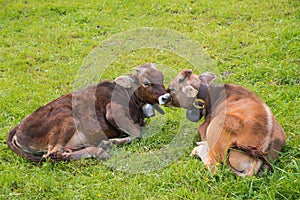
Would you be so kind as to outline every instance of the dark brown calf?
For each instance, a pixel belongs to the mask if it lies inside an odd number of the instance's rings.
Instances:
[[[199,146],[195,147],[191,154],[200,157],[207,168],[213,169],[217,162],[228,162],[234,172],[240,176],[249,176],[253,175],[263,168],[271,168],[270,161],[278,158],[278,153],[283,147],[287,136],[267,105],[254,93],[243,87],[231,84],[219,85],[210,84],[215,78],[214,74],[208,72],[200,75],[200,76],[193,74],[191,70],[184,70],[169,83],[169,88],[173,105],[177,107],[182,107],[187,109],[187,118],[193,121],[198,121],[204,116],[205,120],[198,128],[202,141],[198,143]]]
[[[116,81],[103,81],[98,84],[63,96],[41,107],[25,118],[22,122],[9,132],[7,139],[8,146],[17,154],[30,160],[38,162],[48,158],[55,161],[93,157],[99,159],[106,159],[110,157],[104,148],[111,146],[112,143],[117,144],[129,143],[134,139],[141,137],[141,128],[145,126],[144,120],[145,116],[142,109],[145,104],[157,104],[160,96],[166,93],[163,84],[163,74],[151,64],[147,64],[137,68],[135,75],[117,77]],[[128,137],[118,138],[124,135]]]

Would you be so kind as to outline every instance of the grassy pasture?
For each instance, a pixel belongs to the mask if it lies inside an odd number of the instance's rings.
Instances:
[[[273,1],[246,0],[242,1],[197,1],[193,0],[143,1],[55,1],[16,1],[0,0],[0,166],[0,199],[300,199],[300,125],[300,44],[300,2],[291,0]],[[218,173],[213,174],[205,170],[200,160],[192,158],[189,154],[198,138],[195,124],[187,122],[183,117],[185,111],[178,109],[166,109],[166,116],[157,116],[148,122],[150,126],[145,131],[146,138],[119,149],[123,153],[133,153],[156,152],[173,142],[177,135],[182,136],[189,135],[174,141],[180,142],[190,138],[177,152],[178,157],[160,168],[141,172],[118,170],[113,166],[92,159],[66,163],[54,163],[46,162],[40,165],[36,165],[15,155],[6,145],[6,134],[26,116],[42,105],[62,95],[73,91],[78,71],[86,61],[88,54],[104,42],[118,34],[143,27],[163,28],[175,31],[197,42],[211,58],[213,71],[218,74],[224,73],[229,76],[222,77],[222,82],[240,84],[255,92],[267,103],[287,134],[287,143],[278,159],[274,164],[274,173],[264,173],[258,176],[247,178],[235,177],[226,166],[219,166]],[[154,62],[160,66],[166,77],[166,85],[179,70],[186,68],[198,68],[173,52],[152,48],[145,48],[124,52],[113,61],[101,75],[101,79],[111,79],[134,71],[134,67],[147,62]],[[130,160],[135,166],[140,163],[136,160]],[[125,163],[115,163],[123,166]]]

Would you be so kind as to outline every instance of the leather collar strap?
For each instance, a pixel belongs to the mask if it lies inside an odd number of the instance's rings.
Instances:
[[[206,102],[205,102],[207,94],[208,94],[208,89],[207,85],[203,84],[200,84],[199,90],[198,91],[197,98],[194,100],[193,105],[196,109],[203,110],[205,108]]]

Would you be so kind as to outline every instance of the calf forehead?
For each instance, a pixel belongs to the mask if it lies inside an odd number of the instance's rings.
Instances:
[[[174,88],[174,89],[179,88],[177,89],[184,87],[188,85],[196,86],[201,83],[200,82],[200,81],[197,75],[193,74],[189,77],[186,78],[182,80],[182,77],[180,73],[179,75],[178,75],[170,82],[169,87]]]
[[[144,77],[148,79],[151,83],[162,84],[163,84],[164,78],[162,73],[158,70],[154,68],[146,71],[145,72],[142,76],[141,74],[141,77]]]
[[[180,74],[178,75],[170,82],[170,86],[179,86],[179,85],[184,83],[187,81],[180,81],[180,77],[181,78]]]

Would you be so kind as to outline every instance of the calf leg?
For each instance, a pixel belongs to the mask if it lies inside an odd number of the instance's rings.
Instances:
[[[253,158],[249,156],[244,153],[237,150],[232,150],[234,149],[230,150],[228,157],[228,163],[233,171],[239,176],[251,176],[257,173],[263,164],[261,160]]]
[[[201,159],[203,163],[206,163],[207,161],[209,148],[207,142],[208,141],[201,141],[196,143],[198,146],[194,148],[192,152],[191,153],[192,156],[197,156]]]
[[[201,139],[201,141],[206,141],[206,136],[207,128],[210,123],[211,119],[210,118],[212,117],[208,116],[203,123],[199,126],[198,131],[200,135]]]
[[[209,150],[207,157],[204,162],[205,166],[213,171],[214,171],[214,167],[217,162],[221,162],[222,163],[226,161],[230,164],[231,168],[237,175],[242,176],[251,176],[258,172],[263,164],[262,160],[258,158],[252,157],[240,151],[234,150],[230,150],[228,159],[227,156],[228,149],[235,146],[233,142],[237,140],[236,139],[234,133],[229,132],[219,125],[220,120],[216,119],[212,120],[207,130],[207,138]]]
[[[106,119],[112,124],[117,127],[124,132],[130,136],[123,138],[115,138],[108,140],[115,144],[122,145],[122,144],[131,143],[132,141],[133,140],[141,137],[141,132],[139,128],[130,120],[121,106],[117,104],[108,104],[106,107]]]
[[[78,150],[70,151],[62,153],[62,155],[64,158],[64,160],[69,160],[71,159],[78,160],[82,158],[95,158],[101,160],[106,160],[110,158],[109,154],[102,148],[100,147],[88,147]]]
[[[101,141],[99,145],[97,146],[101,147],[106,150],[110,150],[113,146],[113,144],[121,145],[130,143],[132,142],[132,138],[130,137],[126,137],[124,138],[114,138],[107,140],[105,140]]]
[[[225,161],[227,150],[230,146],[230,142],[232,138],[230,138],[230,134],[224,129],[223,128],[223,121],[222,119],[214,118],[211,122],[207,128],[207,132],[206,135],[208,147],[209,148],[207,156],[205,160],[203,161],[205,166],[213,171],[214,171],[214,167],[217,162],[221,162]]]
[[[268,151],[268,157],[271,161],[275,160],[278,156],[278,152],[281,151],[286,141],[286,135],[284,131],[278,122],[273,115],[273,130],[272,137],[271,141],[270,148]]]
[[[47,153],[42,156],[43,159],[47,159],[48,157],[52,158],[50,157],[59,157],[59,155],[60,155],[62,151],[61,150],[62,146],[60,145],[53,145],[55,146],[51,145],[48,145],[48,148]]]
[[[116,138],[110,139],[108,140],[114,144],[120,145],[127,144],[131,143],[132,141],[132,137],[128,136],[130,137],[120,138]]]

